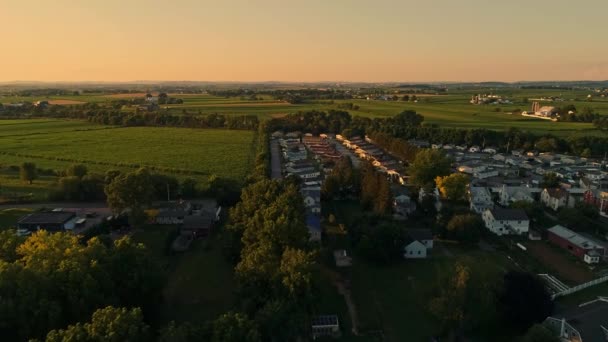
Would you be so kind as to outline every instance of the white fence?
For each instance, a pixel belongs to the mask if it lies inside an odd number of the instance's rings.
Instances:
[[[547,274],[539,274],[540,277],[544,279],[551,288],[553,291],[554,295],[568,290],[570,289],[569,287],[558,279],[551,275]]]
[[[571,294],[587,288],[608,281],[608,276],[604,276],[593,280],[586,283],[575,286],[559,292],[553,295],[552,298],[555,299],[555,298]]]

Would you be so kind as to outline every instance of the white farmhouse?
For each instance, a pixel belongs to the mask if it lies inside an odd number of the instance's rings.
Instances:
[[[490,191],[485,187],[470,187],[469,191],[470,195],[470,209],[475,212],[479,214],[483,213],[487,209],[493,209],[494,205]]]
[[[431,231],[427,229],[410,229],[407,231],[406,242],[403,250],[403,254],[404,258],[409,259],[415,259],[426,258],[429,250],[433,249],[433,237]]]
[[[493,209],[488,209],[483,213],[482,218],[487,229],[498,235],[507,235],[509,234],[520,235],[528,233],[530,220],[522,209],[509,209],[495,208]]]
[[[568,194],[566,190],[559,188],[553,188],[549,189],[547,188],[542,191],[541,196],[541,203],[550,208],[556,211],[560,208],[568,206]]]

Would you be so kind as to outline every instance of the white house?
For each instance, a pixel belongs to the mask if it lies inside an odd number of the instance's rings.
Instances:
[[[408,229],[406,235],[406,243],[403,250],[403,254],[404,258],[409,259],[415,259],[426,258],[429,252],[433,247],[433,237],[431,231],[427,229]]]
[[[555,188],[547,189],[547,188],[542,191],[541,196],[541,203],[550,208],[556,211],[560,208],[568,206],[568,194],[566,190],[559,188]]]
[[[485,187],[470,187],[469,191],[470,197],[470,209],[475,212],[481,214],[487,209],[493,209],[494,205],[490,191]]]
[[[498,235],[504,235],[511,234],[520,235],[528,233],[530,220],[522,209],[509,209],[495,208],[493,209],[488,209],[483,213],[482,218],[487,229]]]
[[[498,188],[499,198],[499,203],[504,206],[507,206],[514,202],[522,201],[529,202],[534,202],[534,194],[538,194],[541,190],[538,188],[532,188],[524,186],[510,186],[504,185],[500,188]]]

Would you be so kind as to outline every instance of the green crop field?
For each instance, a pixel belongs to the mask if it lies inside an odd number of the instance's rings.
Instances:
[[[62,170],[74,163],[85,163],[91,171],[104,172],[109,169],[133,169],[145,166],[156,172],[176,175],[182,177],[193,177],[204,183],[211,174],[240,183],[246,177],[253,162],[254,133],[250,131],[146,127],[115,127],[95,125],[80,121],[42,120],[2,120],[0,124],[0,167],[0,191],[7,193],[31,194],[33,198],[40,199],[53,182],[52,176],[41,176],[33,185],[25,184],[19,180],[19,175],[13,166],[17,166],[26,161],[34,162],[39,169]]]
[[[256,115],[262,119],[302,111],[339,109],[340,103],[352,103],[358,106],[358,110],[350,110],[351,114],[358,116],[375,117],[389,117],[407,109],[416,111],[424,116],[426,122],[446,127],[465,128],[483,128],[495,130],[503,130],[513,127],[539,134],[549,133],[561,136],[578,135],[591,135],[606,136],[606,133],[595,129],[591,123],[554,122],[511,114],[515,110],[525,111],[530,110],[531,102],[541,97],[556,96],[563,98],[563,102],[540,101],[541,105],[563,106],[574,105],[580,111],[588,106],[601,115],[608,115],[608,98],[597,97],[590,101],[585,100],[591,91],[585,90],[522,89],[514,88],[482,88],[450,89],[446,95],[419,95],[419,100],[415,102],[368,100],[357,99],[332,101],[328,100],[316,101],[300,104],[292,104],[274,99],[268,95],[260,95],[261,100],[253,101],[247,98],[235,97],[220,97],[207,94],[170,94],[170,96],[182,99],[184,104],[160,105],[171,114],[191,113],[195,114]],[[0,103],[43,100],[59,100],[89,102],[109,102],[114,100],[141,97],[144,93],[109,95],[100,93],[94,94],[41,97],[26,97],[0,96]],[[471,95],[491,93],[503,96],[511,100],[514,104],[504,105],[474,105],[469,103]],[[392,89],[400,95],[405,92],[400,89]]]
[[[252,114],[264,118],[301,111],[339,109],[339,103],[352,103],[359,106],[359,110],[350,110],[351,114],[368,117],[389,117],[407,109],[417,111],[425,117],[425,121],[445,127],[466,128],[483,128],[495,130],[503,130],[513,127],[541,134],[548,133],[563,136],[579,134],[605,135],[605,133],[597,130],[589,123],[554,122],[511,114],[516,109],[523,111],[530,109],[531,104],[522,102],[525,97],[531,99],[542,96],[560,96],[560,93],[548,91],[514,91],[504,95],[513,100],[515,104],[505,105],[473,105],[469,103],[471,92],[448,95],[421,97],[418,102],[367,100],[350,100],[320,101],[316,103],[292,104],[266,99],[262,101],[249,101],[238,98],[225,98],[208,95],[176,96],[184,99],[184,104],[167,106],[170,112],[176,114],[185,112],[205,114],[214,113],[239,115]],[[562,106],[573,103],[579,110],[589,106],[601,114],[608,115],[608,100],[598,100],[591,102],[582,101],[586,95],[577,93],[565,95],[565,101],[557,103],[541,102],[542,105]]]

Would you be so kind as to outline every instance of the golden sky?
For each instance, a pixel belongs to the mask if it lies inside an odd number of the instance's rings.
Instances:
[[[211,81],[425,81],[608,80],[608,0],[458,0],[377,0],[373,1],[347,0],[175,0],[0,0],[0,80],[77,81],[188,80]]]

